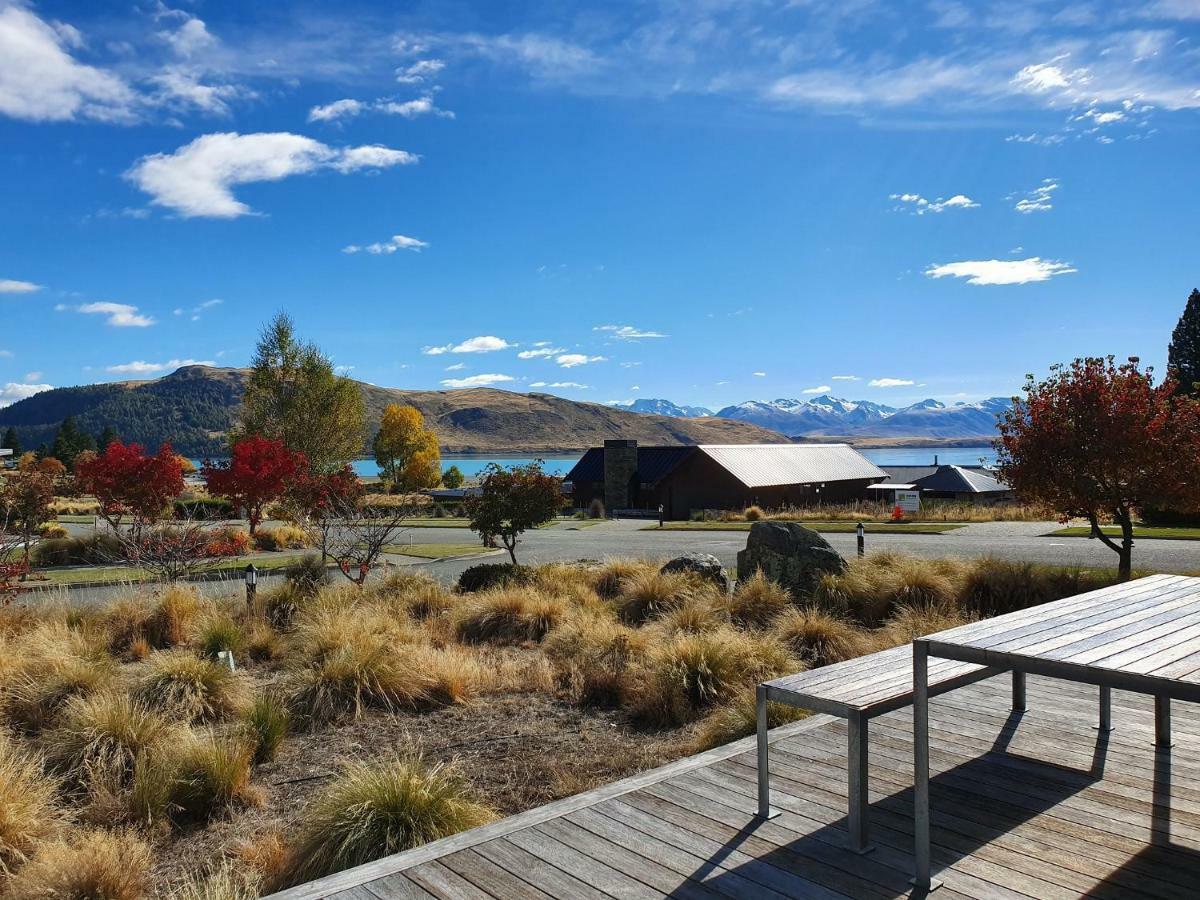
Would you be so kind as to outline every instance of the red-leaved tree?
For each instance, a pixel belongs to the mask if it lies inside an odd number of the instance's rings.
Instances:
[[[200,470],[210,493],[228,498],[233,504],[246,510],[250,535],[254,534],[267,506],[285,495],[293,479],[309,469],[307,457],[302,453],[288,450],[281,440],[269,440],[257,434],[240,440],[234,445],[231,459],[221,463],[205,462]]]
[[[322,562],[326,562],[330,554],[331,536],[338,523],[345,520],[352,514],[356,519],[363,495],[363,486],[348,464],[341,469],[330,472],[303,471],[293,480],[288,491],[287,499],[297,518],[307,526],[321,552]]]
[[[520,535],[525,531],[553,520],[563,507],[562,480],[543,471],[541,461],[537,460],[528,465],[503,468],[493,462],[486,468],[479,495],[468,498],[466,505],[470,521],[470,528],[480,534],[485,544],[490,544],[492,538],[499,537],[509,554],[513,565],[517,564],[515,549]]]
[[[76,482],[81,490],[96,497],[99,504],[101,517],[116,531],[128,516],[135,531],[140,531],[145,524],[158,520],[165,514],[171,503],[184,491],[184,481],[178,458],[169,444],[163,444],[155,456],[146,455],[140,445],[112,441],[103,453],[77,463]]]
[[[1140,370],[1137,357],[1117,366],[1112,357],[1077,359],[1068,366],[1057,365],[1043,382],[1028,375],[1024,394],[1002,418],[997,443],[1000,475],[1022,498],[1047,505],[1065,518],[1086,517],[1094,536],[1118,554],[1120,581],[1131,576],[1134,515],[1143,506],[1176,506],[1193,509],[1200,504],[1200,401],[1176,393],[1176,382],[1170,377],[1156,387],[1151,369]],[[1119,541],[1101,530],[1101,519],[1111,519],[1121,530]]]

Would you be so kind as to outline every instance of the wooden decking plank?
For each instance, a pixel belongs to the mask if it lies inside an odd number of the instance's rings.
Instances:
[[[477,845],[471,849],[485,859],[503,868],[523,881],[538,888],[555,897],[569,897],[584,900],[603,900],[609,896],[531,853],[505,839],[497,839]]]
[[[330,896],[329,900],[377,900],[376,895],[372,894],[366,887],[360,885],[339,892]]]
[[[1080,642],[1068,645],[1047,654],[1052,658],[1067,659],[1078,664],[1103,665],[1110,668],[1118,668],[1175,647],[1200,633],[1200,612],[1194,599],[1186,610],[1172,609],[1130,626],[1131,633],[1105,635],[1109,640],[1092,639],[1087,646]]]
[[[627,898],[658,898],[661,894],[642,882],[625,874],[558,840],[540,830],[540,826],[535,826],[508,836],[509,841],[613,897],[623,900]]]
[[[503,900],[503,898],[480,888],[449,868],[440,860],[434,860],[415,867],[405,872],[407,878],[439,897],[449,900]]]
[[[494,896],[504,898],[520,898],[520,900],[552,900],[552,896],[527,883],[506,869],[477,853],[474,849],[468,848],[441,858],[441,862],[456,873]]]
[[[419,885],[409,880],[402,873],[365,883],[364,887],[370,891],[372,897],[382,900],[434,900],[434,896]]]

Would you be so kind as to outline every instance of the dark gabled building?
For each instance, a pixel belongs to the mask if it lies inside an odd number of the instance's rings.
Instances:
[[[887,481],[870,486],[869,492],[888,501],[894,499],[894,490],[907,489],[919,491],[923,499],[949,499],[985,503],[1011,499],[1014,495],[1011,487],[997,478],[994,470],[980,466],[936,465],[929,466],[887,466]]]
[[[773,508],[862,499],[869,484],[885,479],[886,474],[847,444],[705,445],[674,447],[639,447],[634,440],[609,440],[603,447],[589,449],[564,479],[570,484],[575,506],[586,507],[596,499],[602,500],[610,513],[624,510],[655,511],[661,503],[666,519],[685,519],[696,509],[740,509],[753,504]]]

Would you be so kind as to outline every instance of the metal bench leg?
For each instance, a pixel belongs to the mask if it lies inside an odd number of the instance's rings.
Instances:
[[[1098,730],[1102,732],[1110,732],[1114,730],[1112,722],[1112,688],[1102,685],[1099,689],[1099,721]]]
[[[919,890],[930,892],[941,886],[941,880],[932,877],[930,818],[929,725],[928,645],[917,640],[913,645],[914,796],[914,841],[915,871],[911,883]]]
[[[1012,675],[1012,710],[1022,712],[1026,710],[1026,672],[1013,670]]]
[[[768,745],[767,695],[765,686],[759,685],[756,692],[757,722],[758,817],[765,820],[778,816],[778,811],[771,809],[770,804]]]
[[[869,805],[868,782],[868,720],[860,714],[854,714],[848,717],[848,748],[847,761],[848,783],[848,831],[850,848],[858,853],[865,853],[873,849],[869,842],[868,809]]]
[[[1155,696],[1155,744],[1161,748],[1168,748],[1172,746],[1171,729],[1171,698],[1163,696]]]

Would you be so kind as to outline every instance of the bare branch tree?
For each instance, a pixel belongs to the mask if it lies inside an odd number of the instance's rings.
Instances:
[[[386,551],[408,528],[403,522],[412,516],[417,505],[381,508],[377,507],[365,508],[358,497],[352,498],[333,498],[321,512],[313,519],[310,530],[324,558],[332,559],[343,576],[358,586],[363,585]]]
[[[116,537],[116,550],[106,562],[130,565],[144,570],[160,581],[173,582],[211,571],[227,556],[215,550],[212,531],[202,522],[189,517],[181,521],[144,524],[141,528],[113,532]]]

